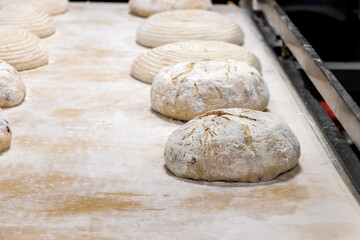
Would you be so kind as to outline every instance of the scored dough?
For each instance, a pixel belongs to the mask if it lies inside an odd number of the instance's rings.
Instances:
[[[300,154],[300,145],[298,140],[294,134],[284,121],[278,117],[272,114],[248,109],[232,108],[213,111],[199,116],[188,122],[173,132],[168,139],[165,148],[164,155],[167,168],[178,177],[195,179],[196,180],[217,181],[221,180],[226,181],[254,182],[271,180],[280,174],[293,169],[297,164]]]
[[[12,132],[9,124],[7,120],[3,117],[2,112],[0,109],[0,152],[2,152],[8,148],[9,148],[11,142],[12,136]]]
[[[151,93],[151,105],[154,110],[166,116],[181,120],[189,120],[199,115],[209,111],[224,108],[248,108],[256,110],[264,110],[269,102],[269,94],[267,86],[260,74],[256,69],[245,63],[231,60],[224,61],[205,61],[180,63],[163,69],[157,74],[152,84]]]
[[[27,30],[31,32],[39,37],[46,37],[51,35],[55,33],[55,25],[51,17],[46,13],[41,10],[35,6],[24,3],[17,2],[9,4],[0,5],[0,26],[19,28]]]
[[[240,27],[230,19],[218,13],[204,10],[175,10],[173,11],[168,11],[156,14],[146,19],[137,31],[137,40],[139,44],[148,47],[155,47],[170,43],[191,40],[212,40],[228,42],[236,44],[242,44],[244,39],[244,35]]]
[[[130,12],[140,16],[147,17],[151,15],[156,13],[170,10],[181,9],[203,9],[208,10],[212,9],[212,2],[209,0],[129,0],[129,6]]]
[[[218,60],[233,59],[238,61],[245,62],[254,67],[260,72],[261,70],[261,64],[257,57],[252,53],[244,48],[234,44],[217,41],[207,41],[195,40],[193,41],[187,41],[168,44],[149,50],[136,58],[131,67],[131,75],[137,79],[148,83],[152,83],[154,76],[164,67],[173,65],[182,62],[197,61]]]
[[[8,63],[18,70],[26,70],[38,67],[47,64],[49,55],[46,47],[43,42],[41,42],[39,38],[33,34],[25,30],[12,28],[0,27],[0,59]]]
[[[11,107],[20,104],[23,100],[25,96],[26,92],[24,84],[18,72],[10,65],[0,60],[0,107]]]

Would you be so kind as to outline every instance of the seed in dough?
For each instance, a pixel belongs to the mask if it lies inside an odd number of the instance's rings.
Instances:
[[[234,44],[218,41],[210,41],[195,40],[191,41],[178,42],[164,45],[147,51],[136,58],[131,67],[131,74],[134,78],[151,84],[155,76],[162,68],[182,62],[196,61],[221,60],[231,59],[243,62],[245,62],[254,67],[261,73],[261,65],[259,60],[253,53],[242,47]]]
[[[18,72],[10,65],[0,60],[0,108],[16,106],[22,102],[26,94],[26,92],[24,84]]]
[[[0,26],[6,27],[21,28],[26,30],[40,37],[46,37],[51,35],[55,33],[55,25],[51,17],[45,12],[44,12],[35,6],[24,3],[17,2],[13,3],[0,5]]]
[[[0,59],[6,62],[14,67],[18,71],[31,69],[42,66],[48,63],[48,58],[49,56],[48,51],[44,43],[40,41],[38,37],[31,33],[27,31],[22,29],[14,28],[0,27]]]
[[[166,116],[185,121],[190,120],[197,116],[209,111],[224,108],[247,108],[257,110],[264,110],[269,102],[269,92],[266,84],[262,79],[261,75],[256,69],[245,63],[232,60],[226,60],[224,61],[205,61],[180,63],[169,67],[163,68],[156,76],[152,84],[151,93],[151,105],[154,110]]]
[[[140,16],[147,17],[156,13],[170,10],[181,9],[201,9],[208,10],[212,9],[212,4],[211,0],[129,0],[129,8],[131,13],[135,14]]]
[[[191,40],[205,40],[222,41],[237,44],[243,44],[244,38],[243,32],[238,25],[228,18],[218,13],[204,10],[174,10],[160,13],[154,15],[145,20],[138,30],[137,33],[137,42],[142,45],[148,47],[156,47],[170,43]]]
[[[229,181],[252,182],[267,181],[272,179],[279,175],[292,169],[297,165],[300,154],[300,145],[298,139],[285,122],[281,119],[273,114],[247,109],[233,108],[212,111],[199,116],[188,122],[173,132],[169,137],[166,144],[164,154],[165,162],[168,169],[177,176],[183,178],[188,178],[196,180],[213,181]]]

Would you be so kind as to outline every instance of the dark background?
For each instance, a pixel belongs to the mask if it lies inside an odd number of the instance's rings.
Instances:
[[[360,34],[359,13],[359,0],[320,0],[316,1],[304,0],[278,0],[278,2],[288,14],[290,18],[322,58],[326,61],[356,61],[360,60]]]
[[[313,47],[320,57],[323,60],[356,102],[360,106],[360,39],[359,0],[276,0],[286,12],[294,24],[298,27],[300,31]]]
[[[95,1],[90,1],[93,2],[128,2],[128,0],[97,0]],[[211,2],[216,3],[227,3],[227,0],[214,0]],[[69,0],[72,1],[85,1],[83,0]]]

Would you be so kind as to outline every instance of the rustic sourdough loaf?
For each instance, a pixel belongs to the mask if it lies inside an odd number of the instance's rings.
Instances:
[[[272,114],[253,110],[234,108],[212,111],[195,118],[174,131],[169,137],[165,147],[164,155],[167,168],[177,176],[184,178],[189,178],[197,180],[214,181],[222,180],[227,181],[254,182],[271,180],[280,174],[293,169],[297,164],[300,154],[300,146],[298,140],[294,134],[284,121]]]
[[[154,110],[166,116],[181,120],[190,120],[199,115],[209,111],[224,108],[246,108],[258,110],[264,110],[269,102],[269,92],[266,84],[257,70],[246,63],[232,60],[227,60],[223,61],[205,61],[180,63],[163,69],[157,74],[152,84],[151,93],[151,105]]]
[[[0,60],[0,107],[11,107],[20,104],[23,100],[25,96],[26,93],[24,84],[18,72],[10,65]]]
[[[0,109],[0,152],[2,152],[8,148],[9,148],[11,142],[12,136],[12,134],[8,121],[3,117],[2,112]]]

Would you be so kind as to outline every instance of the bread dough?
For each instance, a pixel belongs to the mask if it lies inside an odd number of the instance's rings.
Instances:
[[[156,13],[170,10],[181,9],[203,9],[208,10],[212,9],[212,2],[209,0],[129,0],[129,6],[130,12],[140,16],[147,17],[151,15]]]
[[[52,16],[61,14],[65,12],[69,9],[69,0],[1,0],[1,3],[11,3],[18,2],[27,3],[35,6]]]
[[[62,14],[69,10],[69,0],[39,0],[35,1],[31,0],[27,0],[25,1],[30,2],[35,5],[47,12],[48,12],[48,14],[52,16]]]
[[[264,110],[269,102],[269,92],[266,84],[257,70],[246,63],[230,60],[223,61],[205,61],[180,63],[163,69],[157,74],[152,84],[151,93],[151,105],[154,110],[166,116],[181,120],[190,120],[199,115],[209,111],[224,108],[247,108],[257,110]]]
[[[165,147],[164,155],[167,168],[177,176],[184,178],[189,178],[197,180],[216,181],[220,180],[227,181],[254,182],[271,180],[280,174],[292,169],[297,165],[300,154],[300,145],[298,140],[294,134],[284,121],[278,117],[270,113],[246,109],[233,108],[212,111],[195,118],[174,131],[169,137]]]
[[[30,4],[22,3],[17,2],[8,4],[0,5],[0,26],[19,28],[27,30],[31,32],[39,37],[46,37],[51,35],[55,33],[55,26],[53,20],[49,16],[49,15],[38,8]]]
[[[6,107],[11,107],[20,104],[23,100],[26,94],[26,92],[24,84],[18,72],[10,65],[0,60],[0,106],[1,108]]]
[[[12,136],[12,132],[10,126],[8,122],[3,116],[1,109],[0,111],[0,152],[2,152],[8,148],[9,148],[11,142]]]
[[[176,10],[172,11],[168,11],[156,14],[145,20],[138,30],[137,33],[137,40],[139,44],[148,47],[155,47],[170,43],[191,40],[212,40],[228,42],[236,44],[242,44],[244,39],[244,34],[240,27],[230,19],[218,13],[204,10]]]
[[[164,67],[173,65],[177,63],[184,62],[195,61],[218,60],[233,59],[239,61],[245,62],[254,67],[260,72],[261,70],[261,64],[257,57],[252,53],[244,48],[237,45],[218,41],[207,41],[196,40],[192,41],[179,42],[165,45],[147,51],[136,58],[131,67],[131,75],[137,79],[145,82],[152,83],[154,76]]]
[[[52,16],[61,14],[66,12],[69,8],[69,0],[20,0],[25,2],[30,3],[38,7]]]
[[[49,55],[46,47],[43,42],[41,42],[39,38],[33,34],[25,30],[12,28],[0,27],[0,59],[8,63],[18,70],[26,70],[38,67],[47,64]]]

